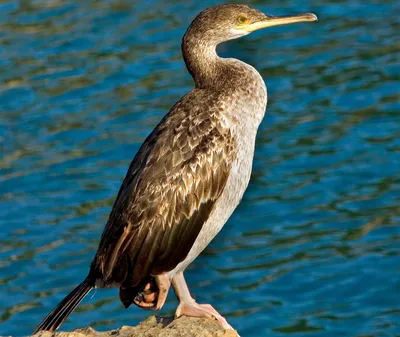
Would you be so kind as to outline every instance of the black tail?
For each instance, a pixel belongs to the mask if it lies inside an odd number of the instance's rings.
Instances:
[[[79,304],[82,300],[94,286],[93,280],[88,277],[80,284],[68,295],[61,301],[51,313],[47,315],[45,319],[40,323],[33,333],[34,334],[42,330],[55,331],[63,323]]]

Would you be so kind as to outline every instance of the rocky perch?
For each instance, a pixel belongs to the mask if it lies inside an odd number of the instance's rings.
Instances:
[[[223,329],[216,320],[205,318],[197,318],[184,316],[176,319],[151,316],[148,319],[134,327],[124,326],[116,330],[102,332],[98,332],[90,327],[76,330],[72,332],[58,332],[54,333],[45,331],[40,332],[34,336],[37,337],[121,337],[239,337],[236,331]]]

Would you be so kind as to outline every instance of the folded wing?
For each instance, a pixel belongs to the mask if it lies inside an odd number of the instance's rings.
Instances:
[[[226,185],[235,151],[235,144],[229,130],[222,126],[217,107],[211,115],[209,106],[207,110],[202,108],[207,101],[205,96],[202,104],[194,106],[187,94],[169,113],[146,140],[132,162],[119,192],[102,237],[97,255],[92,266],[106,284],[116,282],[120,283],[125,287],[132,287],[139,284],[150,275],[156,275],[172,270],[187,256],[203,225],[213,211],[214,206]]]

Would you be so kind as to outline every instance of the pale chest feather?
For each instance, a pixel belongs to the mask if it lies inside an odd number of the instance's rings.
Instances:
[[[222,102],[221,107],[226,112],[224,115],[223,126],[230,129],[233,136],[236,140],[236,155],[224,190],[215,205],[214,211],[203,226],[195,242],[186,259],[179,264],[170,274],[172,277],[177,271],[182,271],[199,255],[222,228],[240,202],[247,187],[250,179],[254,154],[255,142],[258,127],[261,122],[264,115],[267,101],[267,97],[266,88],[263,79],[253,67],[246,65],[253,76],[250,77],[250,81],[236,90],[230,96],[221,99]]]

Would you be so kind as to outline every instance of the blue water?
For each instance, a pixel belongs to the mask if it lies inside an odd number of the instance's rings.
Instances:
[[[222,46],[219,53],[239,58],[255,66],[263,76],[270,91],[267,113],[259,132],[252,180],[240,206],[211,245],[187,270],[186,276],[192,292],[199,302],[213,304],[243,336],[283,336],[294,333],[298,336],[400,336],[400,43],[400,2],[393,0],[362,1],[358,0],[271,0],[249,2],[268,14],[316,13],[321,21],[268,29]],[[0,7],[0,335],[27,335],[39,322],[86,274],[117,191],[131,160],[143,140],[175,101],[192,87],[192,80],[185,70],[180,51],[180,39],[191,20],[200,10],[218,1],[136,1],[2,0]],[[101,330],[136,324],[152,313],[135,308],[123,309],[115,289],[94,291],[62,327],[65,331],[89,325]],[[172,291],[160,315],[172,315],[177,303]]]

